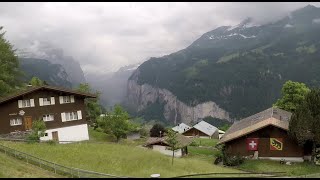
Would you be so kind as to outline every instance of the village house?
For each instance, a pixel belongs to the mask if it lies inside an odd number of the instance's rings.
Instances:
[[[46,126],[45,136],[39,139],[43,141],[49,140],[64,141],[80,141],[89,139],[84,100],[86,98],[96,98],[96,96],[91,94],[83,93],[76,91],[62,88],[47,86],[40,86],[38,87],[30,87],[26,90],[0,100],[0,134],[6,134],[14,132],[19,132],[30,131],[32,128],[32,122],[36,120],[42,120],[45,122]]]
[[[166,140],[167,138],[167,136],[163,136],[165,137],[151,137],[147,139],[147,141],[144,146],[159,152],[163,154],[172,156],[172,150],[171,150],[169,145]],[[192,141],[191,139],[180,134],[177,134],[178,148],[179,149],[175,150],[174,157],[180,157],[184,156],[188,154],[188,151],[187,146],[192,143]]]
[[[288,136],[289,121],[292,114],[289,112],[273,107],[263,111],[234,123],[225,133],[218,144],[225,144],[225,151],[230,155],[237,155],[255,158],[256,159],[262,159],[281,160],[301,162],[305,159],[310,159],[311,149],[306,147],[299,147],[295,141]]]
[[[221,139],[225,133],[225,131],[220,130],[218,131],[219,133],[219,139]]]
[[[192,127],[189,126],[184,123],[180,123],[180,124],[172,128],[172,130],[173,130],[181,134],[182,133],[186,131]]]
[[[188,137],[197,137],[204,138],[215,139],[219,139],[219,129],[214,126],[202,120],[191,128],[181,134]]]

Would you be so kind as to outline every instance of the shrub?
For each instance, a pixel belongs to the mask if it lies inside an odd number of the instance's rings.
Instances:
[[[223,161],[223,154],[220,150],[218,151],[214,151],[214,155],[215,159],[214,164],[217,164]]]
[[[243,163],[244,162],[244,158],[243,157],[238,155],[234,156],[231,156],[224,154],[222,160],[223,160],[223,164],[227,166],[237,166]]]
[[[191,146],[199,146],[197,142],[193,141],[192,142],[190,145]]]
[[[28,143],[29,142],[39,142],[40,138],[40,137],[44,136],[46,130],[46,126],[44,122],[45,121],[40,120],[36,120],[32,122],[32,130],[31,134],[27,136]]]

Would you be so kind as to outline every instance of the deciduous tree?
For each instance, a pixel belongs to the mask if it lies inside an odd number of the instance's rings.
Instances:
[[[294,82],[290,80],[283,85],[281,92],[282,96],[279,100],[278,98],[277,102],[274,105],[274,106],[287,111],[294,112],[298,106],[298,105],[302,103],[307,93],[311,91],[310,90],[304,83]]]

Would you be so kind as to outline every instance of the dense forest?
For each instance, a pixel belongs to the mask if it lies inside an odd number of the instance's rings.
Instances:
[[[250,19],[247,19],[236,27],[223,26],[204,34],[187,48],[172,54],[162,57],[149,59],[138,68],[139,75],[136,79],[130,78],[137,81],[139,85],[146,83],[156,87],[167,89],[177,96],[182,101],[191,106],[208,101],[214,101],[221,107],[230,113],[231,117],[238,119],[248,116],[270,107],[280,95],[282,85],[288,80],[303,82],[310,87],[320,86],[320,63],[319,59],[320,55],[320,38],[319,34],[320,28],[320,23],[314,20],[320,19],[320,9],[310,5],[293,12],[288,16],[276,22],[258,26],[248,26]]]

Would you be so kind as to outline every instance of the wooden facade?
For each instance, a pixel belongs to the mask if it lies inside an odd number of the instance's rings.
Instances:
[[[258,149],[258,156],[261,157],[304,157],[304,149],[305,148],[301,147],[288,136],[287,130],[282,129],[274,126],[270,125],[246,135],[227,142],[225,144],[226,152],[231,155],[235,155],[246,156],[254,155],[254,151],[247,150],[247,145],[246,138],[259,138]],[[283,138],[283,150],[270,150],[270,138]]]
[[[32,127],[32,123],[34,120],[43,119],[43,115],[52,114],[55,120],[45,122],[47,129],[52,129],[72,126],[79,125],[87,123],[86,119],[87,113],[86,115],[84,100],[87,96],[79,93],[75,93],[68,91],[59,90],[52,88],[41,87],[43,88],[35,88],[29,92],[7,98],[7,99],[0,101],[0,134],[5,134],[16,131],[21,131],[30,130]],[[61,113],[66,112],[74,112],[76,111],[81,111],[82,118],[78,120],[68,121],[63,122],[62,120]],[[48,105],[40,106],[39,98],[48,98],[46,97],[55,98],[55,105]],[[74,103],[59,104],[59,96],[70,96],[71,94],[74,98]],[[33,99],[34,107],[19,107],[18,100]],[[22,125],[11,125],[9,120],[17,118],[22,119]],[[90,97],[94,97],[93,95]]]

